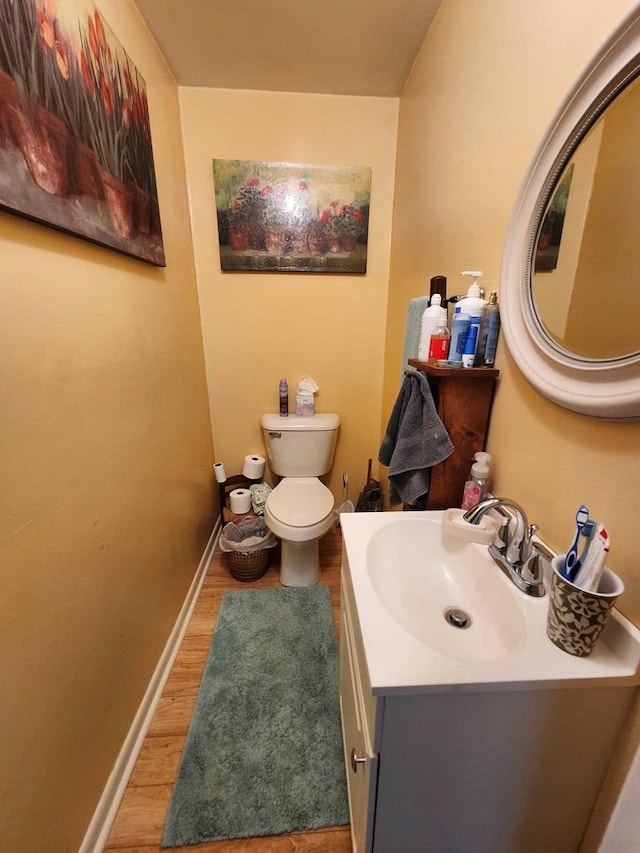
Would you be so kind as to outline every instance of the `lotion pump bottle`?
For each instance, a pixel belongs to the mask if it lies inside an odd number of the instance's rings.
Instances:
[[[441,305],[441,297],[439,293],[434,293],[431,297],[430,303],[423,313],[421,321],[421,328],[419,341],[418,360],[425,362],[428,360],[429,346],[431,335],[435,331],[438,318],[442,316],[445,310]]]
[[[481,451],[476,453],[474,457],[474,464],[471,466],[469,479],[465,483],[461,508],[467,510],[474,506],[483,499],[487,491],[489,468],[488,464],[491,460],[490,454]]]
[[[469,287],[466,296],[458,300],[455,306],[455,312],[461,312],[469,314],[471,316],[481,316],[487,303],[482,294],[478,280],[483,275],[482,271],[467,271],[460,272],[462,276],[468,276],[473,278],[472,282]]]

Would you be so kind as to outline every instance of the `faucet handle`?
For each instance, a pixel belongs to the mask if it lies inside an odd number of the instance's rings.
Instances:
[[[539,528],[538,525],[533,523],[529,524],[522,518],[516,515],[515,529],[510,538],[506,540],[507,547],[506,552],[507,559],[514,565],[518,564],[523,565],[528,561],[531,556],[532,544],[531,538]]]
[[[525,581],[534,584],[542,585],[544,576],[543,569],[540,559],[540,555],[536,550],[523,564],[521,572],[521,575]]]

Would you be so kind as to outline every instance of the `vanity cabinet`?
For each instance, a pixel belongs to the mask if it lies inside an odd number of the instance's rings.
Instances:
[[[344,752],[354,853],[424,853],[437,850],[452,853],[573,853],[578,850],[611,754],[634,695],[635,687],[598,685],[568,689],[540,689],[509,685],[441,685],[436,688],[375,686],[375,670],[367,659],[348,563],[343,559],[341,599],[340,688]]]
[[[431,469],[430,485],[424,509],[444,509],[461,505],[464,487],[475,453],[485,448],[489,419],[495,386],[500,371],[492,368],[468,368],[442,367],[411,359],[408,364],[425,374],[430,386],[437,412],[448,432],[455,449],[451,456]]]

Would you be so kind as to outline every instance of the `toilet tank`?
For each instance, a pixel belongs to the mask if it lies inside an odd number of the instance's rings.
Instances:
[[[317,477],[323,475],[330,469],[333,459],[340,419],[337,414],[324,413],[311,416],[290,415],[282,418],[279,414],[264,414],[260,420],[271,470],[280,477]]]

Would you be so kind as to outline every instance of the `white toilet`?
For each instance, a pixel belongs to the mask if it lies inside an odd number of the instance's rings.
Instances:
[[[336,414],[323,413],[310,416],[263,414],[261,422],[268,458],[272,472],[282,478],[268,496],[265,509],[265,521],[270,530],[281,539],[280,582],[286,586],[310,586],[317,583],[320,575],[319,556],[319,540],[331,527],[335,520],[333,494],[318,478],[330,469],[333,459],[340,419]]]

